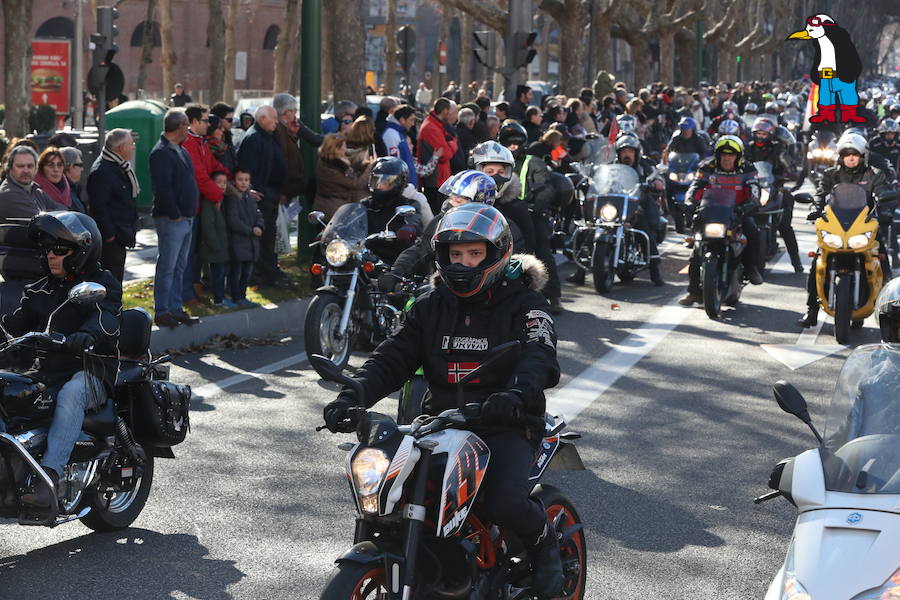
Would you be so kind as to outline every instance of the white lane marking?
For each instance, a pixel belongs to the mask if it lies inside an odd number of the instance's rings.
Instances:
[[[261,375],[267,375],[306,361],[308,356],[304,351],[276,362],[263,366],[252,371],[244,371],[230,366],[231,370],[236,371],[236,374],[216,382],[211,382],[193,390],[193,395],[205,398],[209,398],[228,388],[248,380],[256,378]]]
[[[692,309],[678,305],[675,299],[655,313],[648,321],[574,378],[567,384],[553,393],[548,399],[548,411],[552,414],[564,415],[567,422],[571,422],[586,408],[599,398],[637,363],[652,350],[672,331],[692,313]]]

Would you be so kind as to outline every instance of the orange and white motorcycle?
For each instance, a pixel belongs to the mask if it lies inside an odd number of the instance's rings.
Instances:
[[[340,444],[347,451],[346,472],[357,510],[354,545],[336,561],[336,565],[320,597],[329,600],[420,600],[435,598],[526,600],[534,597],[529,588],[533,569],[524,546],[514,535],[478,518],[478,493],[490,461],[489,447],[468,428],[477,421],[480,405],[471,404],[460,410],[448,410],[436,416],[420,415],[410,425],[398,426],[391,417],[361,408],[352,416],[359,426],[345,422],[344,432],[356,431],[360,443]],[[576,600],[584,599],[586,574],[586,547],[583,526],[574,505],[559,489],[538,483],[545,469],[584,469],[575,447],[568,442],[581,436],[565,432],[565,423],[546,417],[546,437],[536,457],[531,476],[535,485],[531,496],[540,499],[558,535],[566,580],[561,598]],[[345,385],[360,386],[326,359],[313,356],[318,374]],[[483,374],[494,361],[490,359],[461,379],[459,387]]]

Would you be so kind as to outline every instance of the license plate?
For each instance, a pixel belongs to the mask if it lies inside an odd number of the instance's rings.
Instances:
[[[123,479],[130,478],[133,476],[133,467],[125,467],[121,469],[121,476]]]

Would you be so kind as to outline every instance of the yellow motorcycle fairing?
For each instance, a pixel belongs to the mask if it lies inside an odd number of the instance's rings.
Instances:
[[[848,230],[844,230],[831,207],[826,205],[824,218],[817,219],[815,223],[817,244],[819,248],[819,256],[816,263],[816,286],[818,297],[824,311],[830,316],[834,316],[834,308],[830,305],[828,296],[825,291],[829,255],[837,253],[850,254],[865,254],[864,268],[870,291],[868,299],[862,306],[852,312],[851,320],[863,320],[873,313],[874,305],[883,283],[883,276],[878,255],[879,244],[877,239],[878,219],[868,219],[868,208],[862,209]],[[868,235],[868,245],[853,250],[849,245],[850,238],[859,235]],[[831,234],[839,236],[843,242],[842,249],[837,249],[825,243],[823,234]]]

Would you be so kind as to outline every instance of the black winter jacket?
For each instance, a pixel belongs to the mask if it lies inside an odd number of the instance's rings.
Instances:
[[[875,207],[876,198],[889,190],[888,183],[883,172],[876,168],[862,163],[855,169],[848,169],[840,165],[827,169],[823,174],[815,195],[815,207],[820,212],[824,212],[826,197],[837,184],[844,183],[853,183],[858,184],[865,188],[868,196],[868,203],[870,208]]]
[[[109,357],[96,360],[92,373],[104,382],[108,393],[112,393],[118,367],[118,343],[122,293],[121,283],[108,271],[101,270],[98,263],[92,272],[82,277],[71,277],[64,279],[48,276],[26,286],[20,305],[14,312],[2,318],[3,327],[10,335],[19,336],[31,331],[43,331],[52,312],[66,301],[69,290],[78,283],[89,281],[103,285],[107,291],[104,300],[95,304],[83,305],[68,303],[52,317],[50,331],[68,336],[76,332],[90,333],[95,339],[93,353]],[[49,386],[60,385],[69,380],[75,373],[84,369],[83,359],[67,350],[49,353],[42,362],[38,378]]]
[[[544,391],[558,384],[560,373],[556,352],[557,338],[546,300],[540,292],[547,279],[545,267],[531,255],[514,255],[506,277],[494,287],[487,297],[472,301],[464,301],[453,295],[437,276],[434,288],[414,304],[402,329],[394,336],[380,344],[356,375],[366,391],[365,405],[371,406],[384,397],[397,390],[422,366],[429,385],[431,398],[427,404],[430,415],[457,406],[456,382],[469,371],[477,367],[496,346],[515,340],[522,341],[522,352],[516,364],[490,371],[486,376],[467,385],[468,393],[464,403],[485,401],[492,393],[514,389],[519,394],[529,415],[543,417],[546,407]],[[538,435],[541,428],[535,425],[531,434]]]
[[[87,179],[87,190],[90,201],[90,213],[97,223],[101,236],[105,240],[114,236],[123,245],[132,249],[135,245],[138,226],[138,214],[136,202],[132,194],[130,180],[124,171],[116,164],[100,157],[93,165]]]

